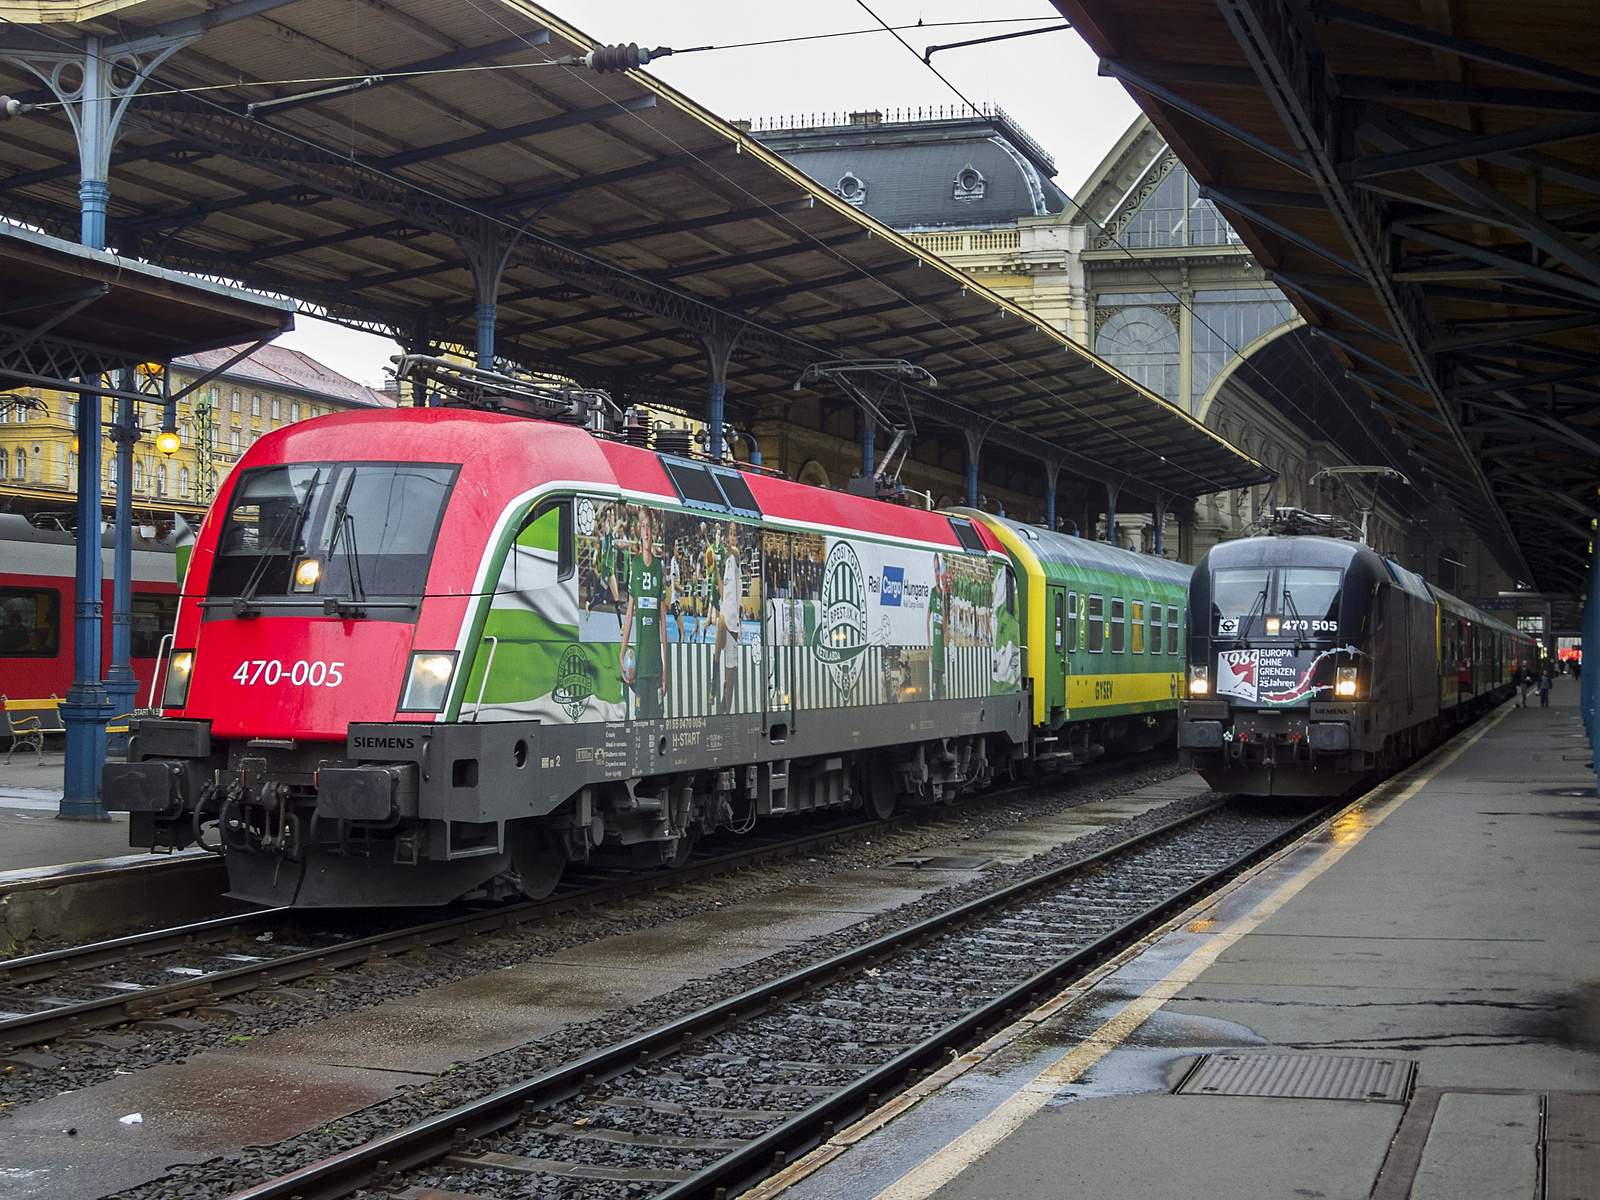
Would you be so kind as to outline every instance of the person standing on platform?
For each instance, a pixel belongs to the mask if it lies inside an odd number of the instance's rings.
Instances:
[[[1531,680],[1529,671],[1524,667],[1517,670],[1518,707],[1527,707],[1526,700]]]
[[[1541,708],[1549,708],[1549,695],[1552,685],[1551,675],[1548,666],[1541,673],[1538,685],[1538,692]]]

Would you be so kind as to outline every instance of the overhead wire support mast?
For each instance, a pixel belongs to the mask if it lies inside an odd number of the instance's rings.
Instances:
[[[1069,31],[1073,28],[1070,23],[962,41],[954,43],[927,46],[922,57],[924,64],[931,66],[931,58],[933,54],[945,50],[967,47],[1055,32]]]

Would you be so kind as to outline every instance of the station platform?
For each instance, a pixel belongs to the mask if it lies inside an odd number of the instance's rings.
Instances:
[[[1281,853],[1103,969],[747,1194],[748,1200],[977,1200],[998,1196],[1108,1200],[1584,1200],[1600,1196],[1600,810],[1573,680],[1557,679],[1550,708],[1503,706],[1302,843]]]
[[[127,814],[113,814],[110,822],[56,821],[63,790],[64,754],[47,751],[39,761],[31,751],[18,751],[11,764],[0,763],[0,872],[94,861],[129,855]]]

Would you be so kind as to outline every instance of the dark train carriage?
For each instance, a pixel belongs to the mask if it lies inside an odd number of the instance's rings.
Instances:
[[[1215,547],[1195,569],[1189,593],[1190,630],[1187,693],[1180,716],[1179,744],[1187,760],[1221,791],[1263,795],[1331,795],[1346,791],[1365,772],[1391,768],[1412,757],[1510,691],[1518,658],[1529,653],[1526,638],[1359,543],[1321,536],[1271,536],[1235,540]]]

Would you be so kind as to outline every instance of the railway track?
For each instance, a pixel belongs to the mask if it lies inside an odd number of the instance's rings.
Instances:
[[[700,852],[681,868],[647,872],[579,868],[550,898],[475,907],[418,924],[411,921],[364,936],[297,926],[307,915],[288,907],[218,918],[0,962],[0,1054],[113,1026],[216,1006],[263,986],[284,986],[366,963],[494,932],[720,874],[1000,804],[1040,785],[1031,783],[969,797],[939,808],[909,810],[884,820],[832,822],[789,838],[757,840],[730,852]],[[1121,763],[1074,775],[1074,781],[1114,771]]]
[[[1106,850],[1035,876],[423,1121],[235,1194],[232,1200],[335,1200],[367,1187],[418,1200],[467,1195],[513,1197],[559,1182],[569,1200],[654,1194],[661,1200],[725,1200],[804,1153],[1105,959],[1321,820],[1327,809],[1303,818],[1242,814],[1221,805],[1203,809]]]

